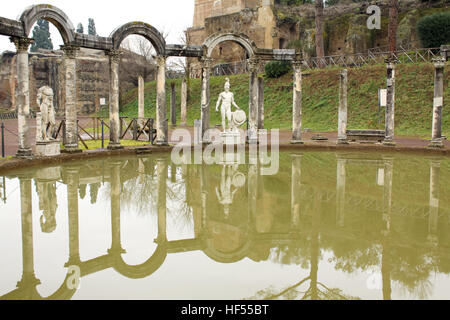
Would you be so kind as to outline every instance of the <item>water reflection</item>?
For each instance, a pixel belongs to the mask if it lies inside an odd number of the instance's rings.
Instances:
[[[263,165],[258,161],[249,161],[247,166],[228,160],[217,166],[201,165],[173,165],[166,156],[129,159],[112,159],[38,169],[32,172],[22,172],[6,177],[19,182],[22,247],[22,276],[15,290],[4,295],[0,299],[43,299],[36,288],[42,283],[35,275],[35,246],[33,233],[32,180],[40,203],[34,214],[39,214],[40,232],[52,234],[58,227],[57,213],[63,198],[67,200],[69,252],[65,268],[69,271],[57,291],[46,299],[71,299],[77,291],[77,278],[96,274],[111,268],[128,279],[142,279],[155,276],[156,271],[163,268],[168,256],[186,252],[200,251],[214,261],[221,263],[237,263],[247,258],[253,261],[296,266],[308,275],[294,280],[290,286],[261,288],[249,299],[356,299],[367,290],[377,289],[385,300],[391,300],[397,289],[397,297],[411,297],[425,299],[431,296],[446,299],[450,297],[436,290],[432,275],[440,274],[445,284],[450,285],[449,223],[450,191],[448,184],[441,184],[441,177],[450,178],[449,159],[395,157],[352,154],[308,153],[304,154],[281,154],[280,171],[276,176],[261,176]],[[80,250],[79,201],[87,196],[88,185],[91,205],[101,201],[110,203],[111,245],[105,254],[86,261],[81,259]],[[130,207],[139,214],[156,216],[157,226],[156,249],[148,260],[138,265],[128,265],[123,258],[125,252],[121,235],[124,223],[124,207]],[[171,216],[193,227],[193,238],[169,240],[167,217]],[[362,280],[358,284],[336,280],[347,275],[359,275]],[[58,190],[57,184],[66,185],[67,194]],[[141,243],[143,249],[151,244]]]

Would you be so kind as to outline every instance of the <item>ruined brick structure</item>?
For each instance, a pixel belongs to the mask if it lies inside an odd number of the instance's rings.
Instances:
[[[79,113],[86,115],[98,112],[101,107],[107,107],[109,100],[109,60],[102,51],[87,49],[82,49],[77,59],[77,87],[78,103],[77,108]],[[29,65],[30,71],[30,106],[32,110],[38,110],[36,99],[37,90],[43,86],[50,86],[55,93],[54,100],[56,112],[60,115],[64,114],[63,105],[64,107],[65,87],[64,66],[61,51],[40,50],[35,53],[30,53]],[[0,59],[0,110],[13,112],[16,108],[16,90],[17,86],[16,61],[16,52],[4,52]],[[136,68],[137,61],[142,61],[141,57],[131,52],[124,52],[121,63],[121,68],[130,72],[121,72],[121,89],[123,93],[135,87],[132,77],[138,78],[138,74],[131,74]],[[145,81],[154,80],[154,75],[150,75]]]
[[[281,5],[274,0],[195,0],[195,9],[193,27],[186,31],[188,43],[194,45],[202,45],[205,39],[212,34],[229,31],[243,33],[256,43],[258,48],[273,49],[300,48],[304,57],[315,57],[315,9],[313,4],[294,6]],[[379,0],[356,3],[342,0],[341,4],[325,8],[324,15],[324,31],[325,55],[335,55],[363,53],[372,48],[382,48],[387,46],[388,0]],[[430,3],[419,0],[401,0],[399,6],[398,45],[411,45],[415,47],[420,47],[416,26],[418,21],[421,17],[449,7],[449,3],[444,0]],[[236,43],[223,43],[215,51],[213,55],[216,64],[227,62],[241,61],[246,58],[245,53]],[[367,25],[368,15],[366,11],[371,3],[380,6],[382,13],[382,30],[368,30]],[[190,64],[194,70],[200,66],[193,58]]]

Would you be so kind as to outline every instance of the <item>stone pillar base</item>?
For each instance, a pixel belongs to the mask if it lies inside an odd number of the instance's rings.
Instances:
[[[79,146],[72,146],[66,145],[64,149],[61,150],[61,153],[66,154],[73,154],[82,153],[82,150],[77,147]]]
[[[429,146],[427,147],[432,148],[444,148],[444,145],[442,139],[437,139],[435,140],[431,140],[431,142]]]
[[[338,145],[349,145],[349,141],[346,139],[338,139],[337,144]]]
[[[290,144],[295,145],[304,145],[304,142],[300,140],[292,140],[291,139]]]
[[[19,158],[29,158],[33,157],[32,150],[30,149],[19,149],[16,154],[16,157]]]
[[[165,147],[169,146],[168,142],[162,141],[157,141],[156,144],[156,146],[161,147]]]
[[[58,140],[51,140],[53,141],[48,141],[36,142],[36,156],[39,157],[52,157],[60,155],[61,153],[60,141]]]
[[[385,146],[395,147],[397,144],[392,140],[385,140],[381,143]]]
[[[117,150],[121,150],[125,148],[119,143],[119,144],[110,143],[107,148],[107,149],[112,151]]]
[[[221,134],[222,144],[226,146],[229,145],[233,146],[235,145],[239,145],[243,143],[239,132],[224,132]]]

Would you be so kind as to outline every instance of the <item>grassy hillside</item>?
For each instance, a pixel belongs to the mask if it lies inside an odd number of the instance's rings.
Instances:
[[[426,137],[431,135],[432,116],[434,85],[434,69],[432,63],[399,65],[397,68],[396,121],[396,133],[402,135],[418,135]],[[303,127],[318,131],[337,131],[339,81],[339,69],[305,71],[303,81]],[[349,129],[378,129],[378,89],[386,87],[386,66],[380,65],[349,70]],[[278,79],[265,79],[265,110],[266,128],[279,128],[286,129],[291,128],[292,118],[292,73]],[[248,112],[248,89],[249,75],[230,76],[232,89],[235,94],[237,104],[244,110]],[[191,98],[188,103],[188,124],[193,126],[193,121],[200,118],[201,81],[195,78],[191,83]],[[224,89],[225,77],[211,77],[211,127],[221,122],[219,113],[215,113],[215,107],[219,93]],[[122,97],[121,116],[137,117],[137,88],[130,91]],[[146,117],[155,117],[156,86],[154,82],[146,83],[145,89]],[[443,124],[444,132],[448,137],[450,133],[450,112],[449,107],[444,107]],[[448,85],[450,78],[450,71],[446,67],[444,101],[448,104],[450,100],[450,89]],[[172,81],[176,82],[177,94],[178,120],[179,118],[181,80],[167,80],[167,89]],[[168,117],[170,120],[170,101],[168,89],[167,94]],[[384,126],[384,109],[382,115],[382,126]]]

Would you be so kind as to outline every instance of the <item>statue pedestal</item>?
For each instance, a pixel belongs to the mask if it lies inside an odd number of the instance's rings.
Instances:
[[[58,140],[54,140],[50,141],[46,141],[36,142],[36,151],[35,153],[37,157],[50,157],[57,156],[61,154],[60,147],[60,141]]]
[[[225,132],[221,134],[222,143],[226,146],[229,145],[239,145],[243,144],[240,132]]]

